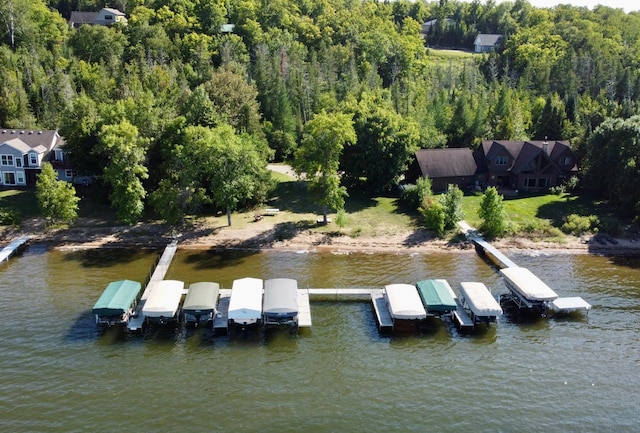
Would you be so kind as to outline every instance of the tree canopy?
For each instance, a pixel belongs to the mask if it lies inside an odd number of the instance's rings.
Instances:
[[[108,190],[107,197],[126,197],[133,207],[120,215],[129,222],[137,219],[156,191],[164,189],[176,173],[171,165],[188,127],[231,128],[243,154],[253,145],[249,158],[290,160],[305,140],[305,125],[321,113],[344,112],[352,117],[356,140],[344,147],[340,160],[341,180],[374,193],[392,189],[399,182],[413,152],[419,148],[476,146],[485,139],[561,139],[571,141],[583,167],[598,167],[600,154],[593,149],[599,139],[589,139],[604,121],[623,122],[640,113],[640,14],[599,6],[592,9],[562,5],[538,10],[525,0],[510,2],[425,1],[327,0],[320,1],[184,0],[177,2],[117,3],[129,19],[127,25],[69,27],[65,22],[73,9],[98,11],[98,2],[44,2],[40,0],[0,0],[0,125],[6,128],[59,129],[66,141],[69,160],[78,174],[96,175]],[[502,34],[504,42],[490,54],[471,54],[475,37],[480,33]],[[228,202],[230,208],[254,202],[263,192]],[[177,184],[185,192],[212,187]],[[130,145],[126,158],[111,152]],[[460,55],[445,54],[436,48],[455,48]],[[232,190],[251,189],[243,179]],[[595,181],[583,183],[604,194]],[[617,200],[621,206],[631,206],[630,200]],[[611,173],[616,178],[629,171],[624,170]],[[116,172],[124,169],[121,183]],[[213,203],[191,207],[203,209]]]

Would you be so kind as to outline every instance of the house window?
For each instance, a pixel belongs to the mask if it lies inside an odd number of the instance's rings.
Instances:
[[[541,178],[539,179],[538,180],[538,187],[548,187],[550,183],[550,179],[548,178]]]
[[[572,159],[570,156],[560,157],[559,164],[562,165],[571,165],[572,163]]]
[[[525,178],[524,181],[524,187],[528,188],[532,188],[535,187],[536,183],[536,179],[534,178]]]
[[[37,154],[34,153],[30,153],[29,156],[29,161],[30,166],[36,166],[38,165],[37,158]]]
[[[16,159],[15,157],[15,166],[18,167],[22,167],[23,165],[22,163],[23,161],[21,157],[17,157]]]
[[[14,160],[13,155],[1,155],[1,165],[4,166],[13,166],[14,164]]]
[[[15,173],[13,172],[4,172],[3,175],[3,183],[6,185],[14,185],[16,184]]]
[[[495,159],[495,165],[498,166],[506,166],[508,163],[508,157],[504,156],[497,156]]]
[[[64,173],[65,173],[65,178],[67,179],[71,179],[73,176],[73,171],[70,169],[66,169]]]
[[[106,21],[111,20],[113,20],[113,15],[105,15],[105,18],[104,18]]]
[[[19,184],[25,184],[25,180],[24,173],[25,172],[20,171],[16,172],[16,183]]]

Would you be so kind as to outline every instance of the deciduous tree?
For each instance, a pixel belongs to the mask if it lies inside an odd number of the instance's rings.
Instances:
[[[58,180],[56,172],[50,163],[43,163],[42,170],[37,178],[36,185],[36,197],[44,216],[53,222],[71,223],[77,219],[78,213],[78,205],[80,198],[76,196],[75,188],[69,182]]]
[[[327,224],[327,208],[341,210],[344,206],[344,198],[347,193],[345,187],[340,185],[340,178],[338,171],[340,158],[343,148],[356,140],[356,136],[351,117],[347,114],[341,113],[332,113],[320,112],[304,126],[304,134],[301,145],[296,152],[293,167],[297,173],[306,175],[309,189],[323,209],[323,222]]]

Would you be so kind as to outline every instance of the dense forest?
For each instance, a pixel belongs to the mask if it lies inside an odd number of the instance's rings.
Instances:
[[[525,0],[510,3],[441,1],[307,0],[119,0],[109,3],[99,0],[0,0],[0,127],[58,129],[65,138],[67,154],[78,174],[94,175],[123,222],[135,222],[148,207],[172,223],[186,214],[213,209],[237,209],[264,201],[270,189],[267,161],[290,161],[305,139],[306,127],[317,114],[351,121],[356,139],[345,141],[338,158],[342,184],[375,193],[388,190],[397,184],[415,150],[421,148],[477,146],[484,139],[567,139],[579,157],[582,170],[581,186],[624,208],[640,214],[640,185],[635,181],[640,173],[640,14],[605,7],[587,8],[562,5],[549,9],[534,8]],[[124,11],[128,24],[68,26],[71,11],[97,11],[106,6]],[[503,34],[504,43],[491,54],[441,57],[440,48],[471,51],[477,33]],[[422,22],[437,20],[426,34],[422,34]]]

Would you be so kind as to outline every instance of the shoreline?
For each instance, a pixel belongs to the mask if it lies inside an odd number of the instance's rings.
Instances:
[[[21,236],[31,236],[29,243],[45,244],[54,249],[128,248],[161,248],[177,239],[179,249],[200,250],[290,251],[301,252],[424,254],[443,252],[476,252],[473,244],[465,239],[457,242],[433,238],[427,230],[419,230],[388,235],[354,237],[338,233],[320,233],[309,230],[301,230],[282,239],[272,227],[257,229],[236,229],[228,227],[208,228],[194,228],[179,234],[161,225],[140,225],[132,227],[109,227],[99,228],[89,227],[43,230],[3,230],[2,237],[6,243]],[[533,252],[549,254],[589,254],[618,257],[631,257],[640,256],[640,241],[626,238],[568,237],[562,242],[549,242],[518,237],[503,238],[490,242],[499,250],[505,252]]]

